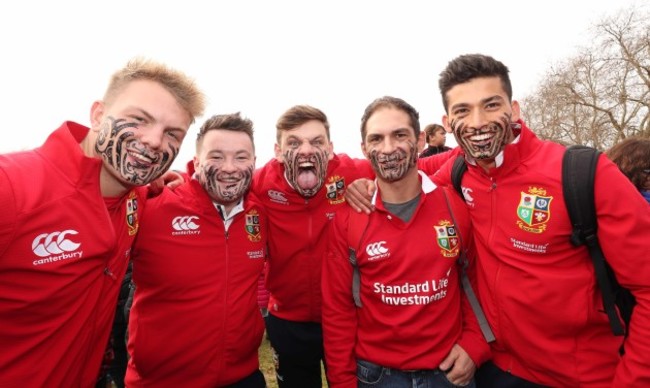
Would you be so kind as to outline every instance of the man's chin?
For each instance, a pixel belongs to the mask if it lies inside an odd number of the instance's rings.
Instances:
[[[321,186],[316,185],[316,186],[307,187],[299,186],[297,191],[303,196],[306,197],[312,197],[319,191],[320,187]]]

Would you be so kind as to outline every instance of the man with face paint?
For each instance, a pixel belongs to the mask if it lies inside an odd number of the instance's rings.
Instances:
[[[266,323],[267,331],[276,359],[276,373],[279,386],[283,388],[321,388],[321,363],[323,356],[321,317],[321,283],[322,259],[325,254],[327,232],[325,227],[336,211],[345,203],[344,194],[347,184],[358,178],[374,176],[371,166],[366,159],[352,159],[347,155],[334,153],[329,134],[329,125],[326,115],[318,109],[307,105],[297,105],[286,111],[278,120],[276,126],[277,132],[275,150],[276,157],[255,173],[251,189],[263,203],[269,215],[269,257],[266,284],[270,294]],[[434,157],[418,160],[418,166],[425,171],[435,172],[450,156]]]
[[[493,363],[487,363],[477,374],[478,386],[503,387],[559,386],[564,387],[611,387],[650,386],[650,289],[650,265],[648,265],[650,214],[647,204],[627,179],[605,155],[598,160],[594,190],[599,242],[620,284],[631,290],[637,300],[625,343],[625,355],[618,354],[624,338],[613,335],[602,304],[602,296],[595,279],[593,265],[586,247],[574,247],[570,242],[571,226],[564,201],[561,177],[564,146],[538,139],[520,118],[519,104],[512,100],[512,90],[507,67],[491,57],[477,54],[461,56],[451,61],[440,76],[439,85],[446,112],[443,122],[447,130],[453,133],[464,154],[468,168],[461,185],[474,227],[478,256],[477,275],[480,300],[497,340],[492,345]],[[450,184],[451,166],[450,162],[435,175],[440,184]]]
[[[373,200],[376,211],[369,215],[359,243],[348,241],[351,208],[345,207],[338,211],[331,225],[328,251],[323,266],[323,325],[329,387],[397,387],[426,386],[475,386],[473,377],[476,367],[488,359],[490,351],[468,302],[461,290],[457,261],[462,249],[457,233],[469,240],[469,221],[467,211],[460,198],[446,193],[417,168],[417,141],[420,135],[419,114],[411,105],[398,98],[382,97],[371,103],[366,109],[361,122],[362,150],[375,172],[378,191]],[[355,306],[352,288],[353,268],[349,260],[349,247],[352,242],[357,248],[356,259],[360,282],[359,293],[362,306]],[[452,218],[446,197],[455,210]]]
[[[152,61],[135,59],[114,74],[102,100],[94,103],[90,112],[91,128],[72,122],[66,122],[50,135],[42,146],[34,150],[0,155],[0,296],[0,384],[4,387],[90,387],[95,385],[109,334],[122,279],[126,270],[133,240],[138,230],[143,196],[135,188],[149,183],[167,170],[178,153],[182,141],[191,123],[204,109],[204,98],[191,79],[182,73]]]
[[[265,388],[265,379],[259,368],[258,350],[264,331],[264,324],[257,302],[258,280],[262,271],[267,251],[267,222],[265,212],[253,195],[247,193],[251,183],[255,162],[252,122],[237,113],[211,116],[202,126],[197,137],[195,158],[187,167],[192,178],[173,190],[165,188],[159,196],[148,200],[143,214],[139,235],[133,250],[133,279],[136,286],[130,320],[128,349],[130,357],[125,382],[128,387],[166,386],[173,387],[216,387]]]
[[[371,170],[365,161],[352,159],[345,155],[335,155],[329,135],[329,125],[326,115],[318,109],[307,105],[298,105],[287,110],[277,121],[277,143],[275,147],[276,157],[255,173],[252,190],[263,203],[268,213],[270,234],[268,267],[266,286],[270,294],[266,322],[268,335],[275,354],[278,385],[283,388],[292,387],[300,388],[321,387],[321,362],[323,355],[321,320],[321,294],[320,285],[322,257],[325,251],[325,226],[336,210],[344,203],[343,194],[346,183],[360,177],[371,175]]]

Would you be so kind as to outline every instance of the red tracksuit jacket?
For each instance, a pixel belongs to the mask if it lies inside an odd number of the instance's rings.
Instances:
[[[245,198],[243,211],[235,215],[227,231],[220,215],[210,198],[197,180],[190,180],[173,191],[165,189],[161,195],[149,199],[142,218],[140,233],[134,247],[133,264],[133,277],[136,287],[130,319],[128,349],[131,356],[125,381],[129,387],[214,387],[230,385],[258,370],[258,351],[265,326],[257,303],[258,282],[266,255],[267,235],[265,213],[251,194]]]
[[[478,366],[489,358],[489,347],[482,334],[470,305],[461,289],[457,262],[462,241],[468,244],[471,240],[469,219],[461,199],[452,192],[446,195],[454,204],[454,218],[450,214],[442,188],[437,187],[421,172],[422,198],[410,221],[405,222],[386,211],[381,201],[380,191],[375,198],[376,211],[368,216],[368,225],[359,242],[348,241],[348,226],[351,208],[346,207],[338,211],[331,225],[328,251],[323,266],[323,326],[328,378],[331,387],[357,387],[356,359],[362,359],[386,367],[404,370],[435,369],[444,359],[455,344],[459,344]],[[348,247],[352,244],[356,246],[357,263],[360,274],[360,297],[363,307],[355,307],[352,296],[353,267],[349,260]]]
[[[326,249],[326,223],[345,202],[343,195],[348,184],[359,178],[375,176],[367,159],[353,159],[344,154],[339,154],[329,161],[325,183],[313,198],[306,199],[299,195],[289,184],[284,176],[284,166],[274,159],[256,171],[251,189],[262,202],[269,215],[269,228],[271,236],[269,240],[269,259],[266,286],[270,293],[269,312],[282,319],[303,322],[321,322],[321,278],[322,258]],[[450,152],[418,160],[418,167],[428,173],[433,173],[452,156]]]
[[[606,315],[603,311],[601,294],[597,286],[592,263],[586,247],[575,248],[570,243],[571,227],[562,192],[561,169],[564,147],[554,143],[540,140],[524,125],[517,142],[505,146],[502,164],[486,173],[482,168],[470,165],[462,183],[474,228],[478,254],[477,276],[481,303],[497,339],[492,348],[494,362],[501,368],[526,379],[545,385],[563,387],[637,387],[650,385],[650,207],[626,177],[603,155],[599,160],[595,182],[595,201],[598,220],[598,237],[605,255],[622,285],[632,290],[637,300],[625,349],[626,355],[621,359],[618,352],[623,338],[613,336]],[[435,177],[448,184],[451,162]]]
[[[100,160],[86,157],[78,144],[88,133],[89,128],[67,121],[47,139],[43,146],[32,151],[0,155],[0,302],[0,384],[4,387],[94,387],[108,339],[120,287],[129,259],[131,244],[138,227],[139,201],[134,191],[121,198],[104,200],[100,193],[99,184]]]

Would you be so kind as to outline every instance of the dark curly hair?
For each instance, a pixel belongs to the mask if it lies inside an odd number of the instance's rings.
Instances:
[[[615,145],[606,152],[608,157],[611,159],[636,187],[640,191],[645,190],[644,185],[648,176],[648,172],[650,169],[650,138],[630,137]]]

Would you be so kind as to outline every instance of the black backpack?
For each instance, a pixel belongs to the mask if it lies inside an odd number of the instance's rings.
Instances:
[[[587,245],[595,270],[597,282],[602,294],[604,308],[615,336],[627,335],[626,330],[622,326],[618,317],[615,305],[627,328],[629,324],[633,308],[636,303],[635,299],[629,290],[622,287],[616,279],[614,273],[605,258],[597,238],[597,224],[594,200],[594,184],[597,161],[601,152],[593,148],[584,146],[572,146],[567,148],[563,158],[562,171],[563,194],[573,229],[570,241],[574,246]],[[461,184],[462,177],[467,169],[463,154],[454,159],[451,176],[453,186],[463,199]]]

